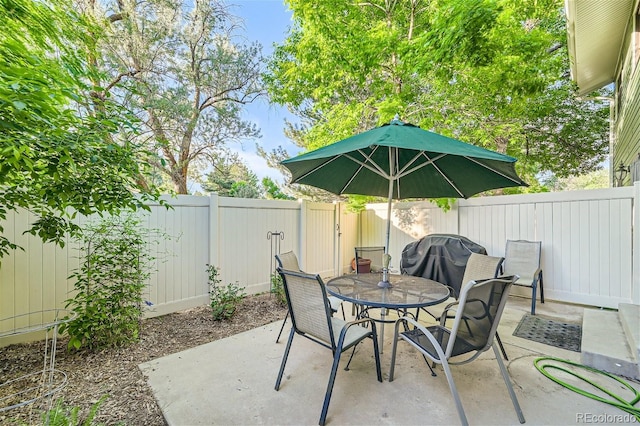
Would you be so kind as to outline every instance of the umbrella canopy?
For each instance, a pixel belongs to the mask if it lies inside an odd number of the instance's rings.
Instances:
[[[394,120],[389,123],[324,147],[281,162],[292,174],[291,183],[300,183],[324,189],[335,194],[355,194],[388,197],[392,199],[452,197],[450,198],[466,198],[489,189],[527,185],[515,172],[515,158],[508,156],[437,134],[398,120]],[[389,182],[393,184],[393,193],[389,196]]]
[[[397,120],[324,147],[281,162],[292,174],[291,182],[308,185],[323,189],[335,194],[355,194],[388,197],[388,214],[385,252],[388,256],[391,203],[393,199],[450,197],[455,198],[465,198],[490,189],[527,185],[515,172],[515,158],[424,130],[419,127]]]

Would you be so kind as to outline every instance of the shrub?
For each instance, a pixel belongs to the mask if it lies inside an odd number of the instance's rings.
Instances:
[[[207,271],[209,279],[210,295],[210,303],[214,320],[225,320],[231,318],[236,311],[238,305],[246,296],[242,288],[237,283],[233,284],[231,283],[226,286],[220,286],[219,272],[217,267],[207,264]]]
[[[76,318],[60,328],[70,336],[68,349],[79,349],[83,347],[92,350],[108,347],[121,346],[138,341],[144,291],[150,272],[150,265],[154,258],[149,254],[147,237],[152,232],[142,226],[139,219],[130,213],[119,217],[110,217],[102,219],[97,223],[87,225],[83,228],[81,236],[81,265],[69,278],[75,278],[75,296],[66,302],[66,306],[77,314]]]
[[[276,272],[271,274],[271,293],[275,295],[278,303],[282,306],[286,306],[287,304],[282,278],[279,273]]]

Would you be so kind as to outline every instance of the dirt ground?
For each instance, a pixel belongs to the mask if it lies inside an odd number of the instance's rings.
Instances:
[[[247,296],[242,302],[233,318],[227,321],[213,321],[210,306],[204,306],[164,316],[142,320],[141,339],[137,344],[125,348],[105,350],[96,353],[78,352],[66,352],[67,338],[60,339],[57,346],[56,369],[65,372],[68,377],[68,384],[54,396],[54,401],[62,398],[68,408],[79,407],[78,425],[87,417],[92,405],[106,395],[106,399],[100,405],[94,420],[94,424],[116,425],[165,425],[162,414],[144,377],[138,368],[140,363],[203,344],[264,325],[285,318],[286,308],[278,304],[275,296],[268,294]],[[17,371],[34,371],[41,368],[43,360],[43,342],[36,342],[27,344],[11,345],[0,349],[0,384],[5,383],[7,377],[13,377]],[[0,413],[0,425],[35,425],[43,423],[38,404],[33,404]],[[0,408],[7,405],[2,400],[4,390],[0,387]]]

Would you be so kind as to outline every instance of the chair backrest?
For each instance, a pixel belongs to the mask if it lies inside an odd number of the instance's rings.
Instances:
[[[369,268],[371,272],[378,272],[382,270],[383,266],[384,246],[374,246],[372,247],[355,247],[355,267],[356,273],[361,273],[359,259],[367,259],[371,261]]]
[[[333,334],[331,316],[331,307],[327,297],[325,286],[320,276],[297,271],[285,270],[278,266],[277,270],[283,279],[285,293],[294,330],[299,334],[306,336],[329,348],[334,349],[336,345]]]
[[[508,295],[513,284],[518,277],[516,275],[469,282],[463,286],[457,308],[454,322],[451,333],[452,338],[448,341],[445,354],[449,357],[474,351],[478,352],[469,361],[488,349],[492,346],[494,337],[507,300]]]
[[[287,252],[275,255],[277,262],[279,267],[286,270],[295,271],[300,271],[299,263],[297,257],[293,251],[289,251]]]
[[[461,288],[470,281],[475,280],[483,280],[498,277],[504,258],[500,257],[495,257],[476,253],[472,253],[468,259],[461,284]]]
[[[541,250],[541,241],[513,240],[507,240],[505,252],[505,259],[503,265],[503,274],[510,275],[516,274],[520,276],[521,280],[533,281],[533,277],[536,271],[540,268]]]

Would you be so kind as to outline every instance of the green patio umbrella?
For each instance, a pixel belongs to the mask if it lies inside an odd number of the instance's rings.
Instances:
[[[388,123],[313,151],[285,160],[281,162],[292,174],[291,182],[308,185],[323,189],[335,194],[355,194],[388,197],[388,210],[385,249],[385,258],[389,261],[388,250],[389,244],[392,200],[415,198],[438,198],[442,197],[465,198],[490,189],[527,185],[515,172],[515,158],[472,145],[422,129],[417,126],[395,119]],[[383,287],[388,281],[388,262],[383,269]]]

